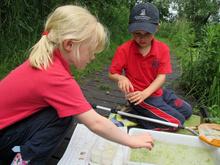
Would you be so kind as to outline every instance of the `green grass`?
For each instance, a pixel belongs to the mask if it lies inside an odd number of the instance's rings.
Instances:
[[[184,126],[187,127],[196,127],[200,125],[201,121],[201,117],[197,115],[192,115],[189,119],[185,121]],[[180,134],[185,134],[192,135],[192,133],[187,130],[183,129],[181,129],[176,132]]]

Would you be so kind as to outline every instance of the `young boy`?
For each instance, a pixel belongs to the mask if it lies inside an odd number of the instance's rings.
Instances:
[[[160,41],[154,38],[154,34],[157,32],[159,25],[159,11],[152,3],[142,3],[133,7],[130,14],[128,30],[133,35],[133,39],[126,42],[117,48],[109,70],[109,77],[118,83],[119,89],[124,93],[132,108],[131,114],[132,113],[157,119],[182,125],[186,119],[190,117],[192,113],[192,109],[189,104],[175,95],[171,90],[163,89],[162,88],[166,78],[166,74],[170,74],[172,71],[170,61],[169,49],[167,45]],[[159,129],[164,128],[164,126],[139,120],[138,122],[142,127],[150,129]],[[124,72],[124,75],[121,73]]]

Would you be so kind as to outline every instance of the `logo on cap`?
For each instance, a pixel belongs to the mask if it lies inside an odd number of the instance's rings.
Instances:
[[[147,20],[147,21],[151,19],[151,17],[147,16],[146,13],[146,9],[142,9],[140,12],[140,14],[134,17],[136,20]]]
[[[144,9],[142,9],[140,15],[141,16],[145,15],[143,16],[145,16],[146,14],[146,10]]]
[[[156,32],[157,26],[159,22],[159,12],[157,8],[153,4],[149,3],[140,3],[133,7],[130,13],[129,20],[129,26],[128,28],[129,32],[133,32],[138,30],[142,30],[150,33],[153,34]]]

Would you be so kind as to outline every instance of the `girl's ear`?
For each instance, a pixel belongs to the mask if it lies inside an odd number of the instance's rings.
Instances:
[[[73,50],[73,46],[74,44],[72,40],[68,39],[64,40],[62,44],[63,44],[63,49],[68,52],[71,52]]]

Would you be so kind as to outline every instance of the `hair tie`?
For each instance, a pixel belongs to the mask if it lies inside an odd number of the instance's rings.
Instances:
[[[50,33],[48,31],[44,31],[42,34],[42,35],[46,35],[46,36]]]

